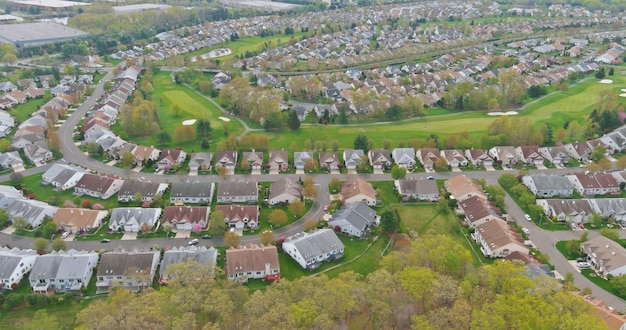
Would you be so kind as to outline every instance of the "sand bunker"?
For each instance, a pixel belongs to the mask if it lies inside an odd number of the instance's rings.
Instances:
[[[613,80],[607,79],[602,79],[604,80],[600,80],[599,83],[604,84],[612,84],[613,82]]]
[[[489,112],[488,115],[491,116],[511,115],[518,115],[518,112],[516,111],[509,111],[505,112]]]
[[[220,48],[211,51],[207,53],[199,55],[200,58],[204,60],[211,58],[215,58],[224,56],[229,55],[232,53],[231,49],[227,48]],[[193,56],[191,59],[192,62],[196,62],[198,58],[198,56]]]
[[[218,117],[219,119],[225,122],[229,122],[230,120],[229,118],[223,117]]]
[[[190,120],[186,120],[182,122],[182,125],[187,126],[192,125],[196,123],[196,119],[188,119]]]
[[[626,93],[621,93],[623,94],[619,94],[620,97],[626,97]]]

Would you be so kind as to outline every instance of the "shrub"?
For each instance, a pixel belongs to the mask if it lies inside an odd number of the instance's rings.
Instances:
[[[94,204],[92,206],[93,211],[94,210],[103,210],[104,208],[104,206],[102,204],[98,203]]]
[[[90,209],[93,207],[93,202],[89,200],[83,200],[80,205],[81,208],[85,208]]]

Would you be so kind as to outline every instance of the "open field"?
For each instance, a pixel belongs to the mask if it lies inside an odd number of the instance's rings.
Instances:
[[[227,48],[231,50],[231,54],[219,57],[217,59],[221,60],[235,57],[246,52],[259,52],[263,50],[266,43],[271,43],[272,49],[282,45],[287,45],[292,37],[297,41],[301,40],[301,38],[305,33],[298,32],[291,35],[277,35],[262,37],[258,36],[241,38],[234,41],[219,44],[209,48],[204,48],[185,55],[187,57],[191,57],[201,55],[209,52],[212,50],[220,48]]]
[[[94,299],[84,300],[76,299],[72,299],[62,303],[56,303],[44,306],[31,306],[22,308],[15,310],[0,309],[0,329],[30,329],[33,318],[37,310],[42,309],[46,309],[48,314],[55,316],[61,329],[74,329],[76,325],[76,316],[80,311],[88,306]],[[103,298],[95,298],[99,299]]]

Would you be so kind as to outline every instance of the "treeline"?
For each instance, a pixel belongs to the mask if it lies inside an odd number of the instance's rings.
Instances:
[[[517,262],[499,261],[474,269],[469,251],[448,236],[425,236],[414,242],[402,237],[395,246],[400,248],[384,258],[379,269],[369,274],[363,275],[349,271],[332,278],[323,275],[290,281],[284,279],[262,290],[252,290],[225,280],[213,280],[204,268],[193,261],[169,266],[166,273],[173,276],[168,285],[158,291],[149,289],[138,295],[121,288],[113,289],[107,300],[96,300],[78,314],[77,321],[86,329],[144,328],[159,329],[333,329],[340,327],[415,329],[607,329],[604,323],[592,310],[591,306],[570,292],[571,282],[560,286],[555,279],[544,276],[528,278],[526,268]]]

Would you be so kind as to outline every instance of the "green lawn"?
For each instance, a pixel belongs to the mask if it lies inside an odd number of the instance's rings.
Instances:
[[[11,112],[16,114],[18,122],[21,123],[30,118],[31,114],[38,110],[39,107],[44,104],[44,98],[40,98],[36,99],[32,99],[25,103],[16,105]]]
[[[266,43],[271,43],[271,49],[281,46],[287,45],[292,37],[298,42],[305,33],[298,32],[291,35],[276,35],[264,37],[257,36],[251,37],[246,37],[214,46],[209,48],[204,48],[185,55],[187,57],[192,57],[208,53],[212,50],[222,48],[227,48],[231,50],[232,54],[219,57],[220,60],[231,58],[245,53],[246,51],[251,52],[258,52],[263,50]]]
[[[59,329],[74,329],[76,325],[76,317],[79,312],[90,304],[93,300],[71,299],[62,303],[55,303],[43,306],[31,306],[25,307],[15,310],[0,309],[0,329],[29,329],[36,311],[40,309],[46,309],[48,314],[56,317],[61,328]]]

